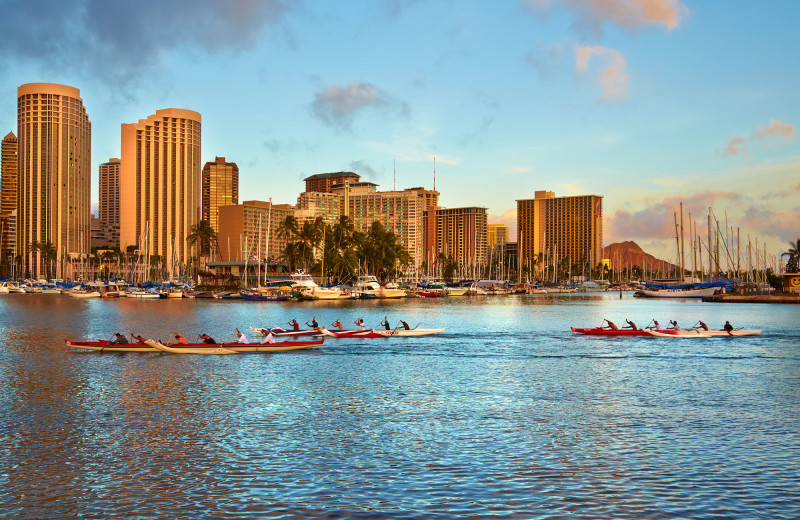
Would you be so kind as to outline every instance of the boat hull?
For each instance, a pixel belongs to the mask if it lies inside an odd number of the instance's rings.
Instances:
[[[709,288],[689,289],[661,289],[655,290],[641,289],[636,294],[643,297],[664,298],[701,298],[705,296],[712,296],[720,289],[717,287],[707,287]]]
[[[648,331],[640,329],[638,330],[624,329],[612,330],[614,329],[596,328],[579,328],[571,327],[571,331],[587,335],[596,335],[619,336],[649,336]]]
[[[195,353],[206,354],[216,349],[223,349],[236,352],[272,352],[298,350],[322,346],[324,342],[324,337],[311,341],[287,341],[272,343],[254,343],[250,344],[230,343],[209,344],[195,343],[178,346],[168,346],[153,340],[149,340],[144,344],[139,343],[127,344],[113,344],[109,341],[77,342],[65,341],[66,346],[89,350],[104,352],[143,352],[170,351],[150,344],[150,342],[157,343],[162,346],[171,349],[184,351],[175,353]]]

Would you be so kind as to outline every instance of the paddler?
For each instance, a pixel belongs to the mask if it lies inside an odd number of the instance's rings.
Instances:
[[[628,328],[635,331],[635,330],[639,330],[635,323],[626,319],[625,321],[626,323],[627,324],[622,327],[624,329]]]
[[[410,328],[407,322],[400,320],[398,327],[403,326],[401,327],[405,330],[410,330]]]
[[[299,324],[296,319],[294,319],[291,321],[287,323],[291,326],[292,326],[294,331],[298,331],[299,329]]]
[[[724,327],[723,325],[723,330],[727,332],[731,336],[734,329],[734,328],[730,323],[729,321],[726,321]]]
[[[204,344],[216,344],[216,341],[208,335],[204,333],[199,335],[200,336],[198,337],[202,339]]]
[[[608,327],[603,326],[602,328],[607,328],[611,330],[619,330],[619,327],[614,323],[606,319],[604,319],[603,322],[608,324]]]
[[[237,337],[237,342],[243,344],[248,344],[250,343],[246,336],[241,333],[238,328],[235,328],[235,333]]]
[[[666,328],[669,329],[678,331],[682,330],[680,326],[678,325],[677,321],[671,320],[670,321],[670,325]]]
[[[331,327],[336,327],[340,330],[338,331],[342,331],[345,329],[338,318],[336,321],[331,324]]]
[[[144,344],[147,340],[141,336],[135,334],[131,334],[132,339],[136,340],[139,343]]]
[[[362,331],[366,330],[365,325],[363,318],[359,318],[353,323],[358,326],[359,326]]]
[[[185,337],[179,333],[175,331],[172,331],[172,333],[175,337],[175,341],[171,342],[168,343],[167,346],[178,345],[187,345],[189,344]]]
[[[114,333],[114,337],[109,343],[115,345],[120,344],[129,344],[129,342],[125,336],[117,332]]]
[[[271,331],[267,329],[262,329],[261,332],[263,337],[259,343],[264,344],[268,343],[272,344],[276,342],[273,335]]]
[[[691,328],[696,329],[701,329],[707,331],[709,330],[708,325],[703,322],[699,320],[698,319],[698,323],[694,326]]]
[[[319,330],[319,326],[315,319],[315,316],[313,316],[311,320],[307,321],[306,324],[308,326],[315,330]]]
[[[655,326],[655,330],[658,331],[662,331],[666,330],[664,328],[657,320],[653,320]]]
[[[383,321],[379,323],[381,324],[379,325],[383,325],[385,326],[385,330],[391,330],[391,328],[387,318],[389,317],[387,316],[385,316]]]

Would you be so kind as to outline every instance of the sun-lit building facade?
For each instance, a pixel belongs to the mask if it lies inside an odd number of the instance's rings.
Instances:
[[[487,224],[487,246],[489,250],[495,249],[499,246],[502,246],[509,242],[509,231],[507,226],[503,224]]]
[[[9,254],[13,255],[16,248],[16,225],[18,160],[17,151],[18,141],[13,132],[9,132],[2,141],[0,145],[1,154],[0,165],[0,262]]]
[[[99,192],[98,219],[101,222],[95,225],[103,228],[108,247],[119,247],[120,207],[120,158],[110,158],[107,163],[102,163],[99,167]],[[93,238],[93,242],[98,241]]]
[[[536,191],[533,199],[517,199],[518,255],[520,266],[531,266],[541,252],[549,263],[554,259],[560,262],[568,257],[574,265],[596,266],[602,259],[602,242],[603,238],[602,215],[602,196],[590,195],[556,197],[552,191]]]
[[[18,157],[17,200],[17,252],[23,256],[22,268],[25,275],[41,277],[46,273],[48,263],[53,269],[52,274],[59,278],[69,275],[67,259],[88,254],[90,249],[91,139],[91,124],[78,89],[64,85],[48,83],[30,83],[19,86],[17,90]],[[41,251],[28,247],[34,243],[47,245],[56,256],[47,260]]]
[[[167,108],[135,123],[121,125],[120,212],[120,246],[124,250],[131,245],[137,245],[141,251],[147,250],[149,255],[158,255],[169,266],[179,263],[185,264],[197,255],[198,244],[188,244],[187,238],[201,218],[201,115],[193,110]]]
[[[433,265],[437,260],[439,254],[443,254],[459,263],[460,266],[467,268],[482,266],[486,264],[487,258],[487,220],[486,207],[472,207],[452,208],[430,207],[424,211],[425,246],[424,259],[428,265]]]
[[[249,259],[256,260],[278,259],[286,246],[287,240],[283,237],[278,236],[277,230],[281,222],[294,213],[294,207],[288,204],[273,204],[269,202],[253,200],[241,202],[243,204],[219,206],[219,220],[220,230],[217,237],[220,261],[227,262],[245,261]]]
[[[311,192],[330,193],[333,185],[349,183],[350,184],[359,182],[360,176],[352,172],[333,172],[327,173],[316,174],[308,177],[304,180],[306,184],[305,192]]]
[[[235,162],[225,162],[225,157],[216,157],[214,162],[206,162],[202,171],[202,219],[208,221],[215,232],[219,233],[218,212],[218,207],[238,204],[239,182],[239,168]]]

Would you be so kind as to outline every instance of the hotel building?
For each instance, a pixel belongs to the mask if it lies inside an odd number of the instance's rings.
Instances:
[[[206,162],[202,171],[202,219],[208,221],[215,232],[219,233],[220,229],[218,221],[218,209],[222,206],[238,204],[239,176],[239,170],[237,164],[233,162],[226,162],[224,157],[216,157],[214,162]]]
[[[119,247],[120,211],[120,158],[110,158],[108,162],[99,165],[99,196],[98,219],[100,223],[92,227],[98,226],[103,229],[103,235],[107,240],[106,244],[110,247]],[[98,241],[93,238],[93,242]]]
[[[18,86],[18,125],[17,252],[23,255],[23,269],[26,275],[43,276],[47,271],[46,263],[38,251],[28,251],[28,246],[35,242],[53,244],[56,254],[54,275],[59,278],[64,277],[65,258],[88,254],[90,250],[91,134],[91,125],[78,89],[64,85],[45,83],[31,83]]]
[[[294,207],[288,204],[274,204],[262,201],[244,201],[243,204],[219,206],[219,222],[220,230],[217,237],[220,260],[224,262],[242,262],[249,259],[256,260],[278,259],[287,242],[285,238],[279,238],[276,231],[281,223],[288,215],[293,215]]]
[[[169,107],[135,123],[121,125],[120,215],[120,244],[123,251],[130,245],[137,245],[142,252],[146,248],[150,255],[159,255],[169,266],[175,262],[186,263],[197,254],[198,244],[187,245],[187,238],[201,218],[201,115],[194,111]]]
[[[487,224],[487,247],[491,250],[495,250],[498,246],[502,246],[509,242],[509,236],[508,227],[503,224]]]
[[[333,185],[342,184],[351,184],[358,183],[360,179],[359,175],[352,172],[335,172],[331,173],[323,173],[310,176],[305,179],[306,187],[306,192],[330,193]]]
[[[321,216],[326,224],[332,225],[338,222],[341,215],[345,215],[344,206],[344,199],[343,195],[337,193],[323,192],[303,192],[298,196],[295,214],[294,215],[301,224],[305,221],[312,221]]]
[[[429,207],[424,212],[425,246],[424,259],[428,265],[434,265],[440,253],[452,258],[462,266],[472,267],[485,265],[487,260],[487,220],[486,207],[441,208]]]
[[[536,191],[533,199],[517,199],[518,255],[520,266],[532,265],[532,259],[543,253],[550,263],[554,257],[558,262],[567,257],[575,264],[585,263],[589,266],[596,266],[602,259],[602,196],[590,195],[556,197],[553,191]]]
[[[17,151],[18,141],[13,132],[9,132],[2,141],[0,148],[1,152],[0,165],[0,262],[4,261],[8,254],[14,254],[16,247],[16,221],[17,199],[17,176],[18,160]]]
[[[364,232],[369,231],[373,221],[379,221],[385,229],[394,233],[412,258],[412,269],[420,266],[424,259],[424,211],[430,207],[437,207],[439,193],[419,187],[393,191],[377,192],[377,184],[365,182],[331,185],[332,193],[343,195],[344,201],[344,210],[354,224],[356,230]]]

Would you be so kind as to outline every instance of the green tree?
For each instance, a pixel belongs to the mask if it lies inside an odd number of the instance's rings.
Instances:
[[[786,252],[782,253],[781,257],[787,256],[788,260],[785,269],[786,273],[795,273],[800,272],[800,238],[798,238],[795,243],[789,242],[790,248]]]
[[[199,243],[200,249],[200,255],[208,257],[217,247],[217,234],[209,222],[205,220],[201,220],[198,224],[192,226],[190,234],[187,236],[186,240],[189,245],[194,245]]]

